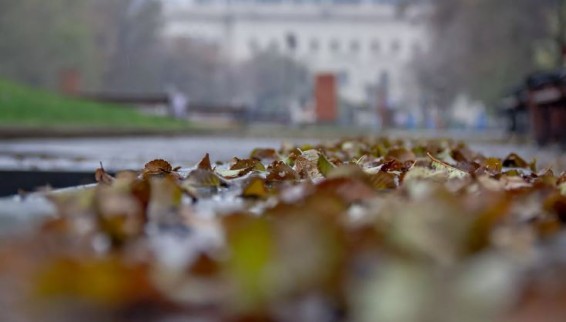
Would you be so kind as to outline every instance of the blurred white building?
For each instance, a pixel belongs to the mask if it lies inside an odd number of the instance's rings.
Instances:
[[[307,66],[312,73],[333,72],[338,76],[340,97],[353,103],[374,105],[377,83],[387,83],[389,103],[404,109],[415,110],[418,103],[418,91],[408,65],[414,54],[426,49],[428,41],[424,18],[425,9],[421,6],[411,6],[404,10],[392,0],[166,0],[165,5],[166,37],[189,37],[220,45],[227,56],[236,61],[244,61],[253,57],[255,53],[266,50],[272,50],[293,58]]]

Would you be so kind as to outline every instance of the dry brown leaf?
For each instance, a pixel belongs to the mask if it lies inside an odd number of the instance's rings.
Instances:
[[[142,172],[142,178],[148,178],[152,176],[158,175],[169,175],[177,179],[181,179],[180,175],[176,172],[174,170],[170,163],[166,161],[161,159],[157,159],[150,162],[146,163],[144,168]]]
[[[173,169],[170,163],[164,160],[160,159],[156,159],[145,164],[144,168],[144,172],[145,171],[149,173],[168,173],[172,172]]]
[[[256,148],[251,152],[250,157],[250,158],[254,159],[264,159],[279,160],[279,155],[275,149],[269,148]]]
[[[95,179],[97,183],[101,184],[105,184],[109,185],[113,183],[115,179],[110,175],[106,172],[101,162],[100,167],[101,168],[96,169],[95,174]]]
[[[210,160],[209,154],[207,152],[206,154],[201,161],[197,164],[197,168],[199,169],[211,171],[213,170]]]
[[[295,181],[300,179],[299,174],[292,168],[286,164],[281,161],[274,161],[267,169],[268,173],[267,178],[268,181]]]
[[[233,161],[232,165],[230,166],[230,170],[238,170],[249,169],[259,171],[265,171],[265,167],[264,166],[259,159],[255,158],[248,159],[244,159],[234,158]]]

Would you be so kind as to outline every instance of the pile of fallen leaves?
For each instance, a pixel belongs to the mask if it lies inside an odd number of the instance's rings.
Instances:
[[[176,167],[163,160],[149,161],[141,171],[123,171],[112,177],[101,168],[96,171],[97,185],[48,195],[57,209],[57,215],[43,222],[36,231],[14,235],[0,244],[0,315],[3,321],[117,321],[397,321],[562,321],[566,313],[566,240],[562,235],[566,216],[566,175],[543,169],[513,153],[504,159],[488,157],[471,151],[465,144],[449,141],[413,141],[369,139],[348,139],[321,145],[284,146],[279,150],[255,149],[248,158],[212,163],[207,154],[198,164]]]

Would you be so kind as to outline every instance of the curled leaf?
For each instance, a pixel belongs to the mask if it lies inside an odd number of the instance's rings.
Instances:
[[[146,178],[157,175],[167,175],[171,174],[178,178],[179,177],[177,173],[172,171],[173,169],[170,163],[166,161],[161,159],[157,159],[150,162],[146,163],[142,172],[142,177]]]
[[[168,173],[172,172],[173,169],[170,163],[164,160],[160,159],[156,159],[145,164],[144,169],[145,172],[150,173]]]
[[[429,153],[427,153],[427,155],[432,161],[431,165],[433,169],[440,171],[442,171],[448,174],[448,178],[464,178],[469,176],[468,172],[463,171],[448,164],[435,158]]]
[[[514,168],[529,168],[529,165],[525,160],[515,153],[511,153],[504,159],[503,163],[503,167]]]
[[[210,158],[208,153],[206,153],[206,154],[201,161],[197,164],[197,168],[199,169],[211,171],[213,170],[211,165]]]
[[[252,169],[250,168],[245,168],[247,169],[227,170],[216,170],[217,173],[221,176],[226,179],[233,179],[242,177],[246,175],[252,171]]]
[[[411,161],[411,160],[403,162],[402,162],[397,159],[392,159],[388,161],[387,161],[382,165],[380,169],[385,172],[391,172],[396,171],[405,172],[409,170],[416,162],[417,161]]]
[[[327,177],[330,172],[335,166],[328,160],[324,154],[320,154],[317,163],[317,167],[319,172],[325,177]]]
[[[297,172],[292,168],[288,165],[280,161],[274,161],[268,168],[267,170],[269,173],[267,177],[267,181],[291,181],[298,180],[299,176]]]
[[[115,179],[110,175],[106,172],[101,162],[100,167],[101,168],[96,169],[95,174],[95,179],[97,183],[101,184],[105,184],[109,185],[112,184]]]
[[[214,172],[206,170],[200,169],[196,169],[191,171],[183,183],[194,187],[211,188],[224,187],[228,185],[228,184],[214,173]]]
[[[376,193],[369,185],[359,180],[354,179],[350,178],[336,178],[332,179],[325,180],[316,186],[318,191],[329,192],[327,191],[333,192],[345,201],[351,203],[370,199],[375,197]]]
[[[230,167],[230,170],[239,170],[248,169],[256,171],[265,171],[265,167],[260,160],[261,159],[254,158],[246,159],[242,159],[234,158],[233,163]]]

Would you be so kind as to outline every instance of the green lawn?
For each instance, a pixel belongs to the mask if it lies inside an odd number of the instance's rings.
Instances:
[[[182,129],[189,128],[188,122],[162,117],[144,115],[132,109],[111,105],[88,102],[61,96],[48,92],[32,89],[6,81],[0,79],[0,127],[59,128],[111,128],[134,129]]]

